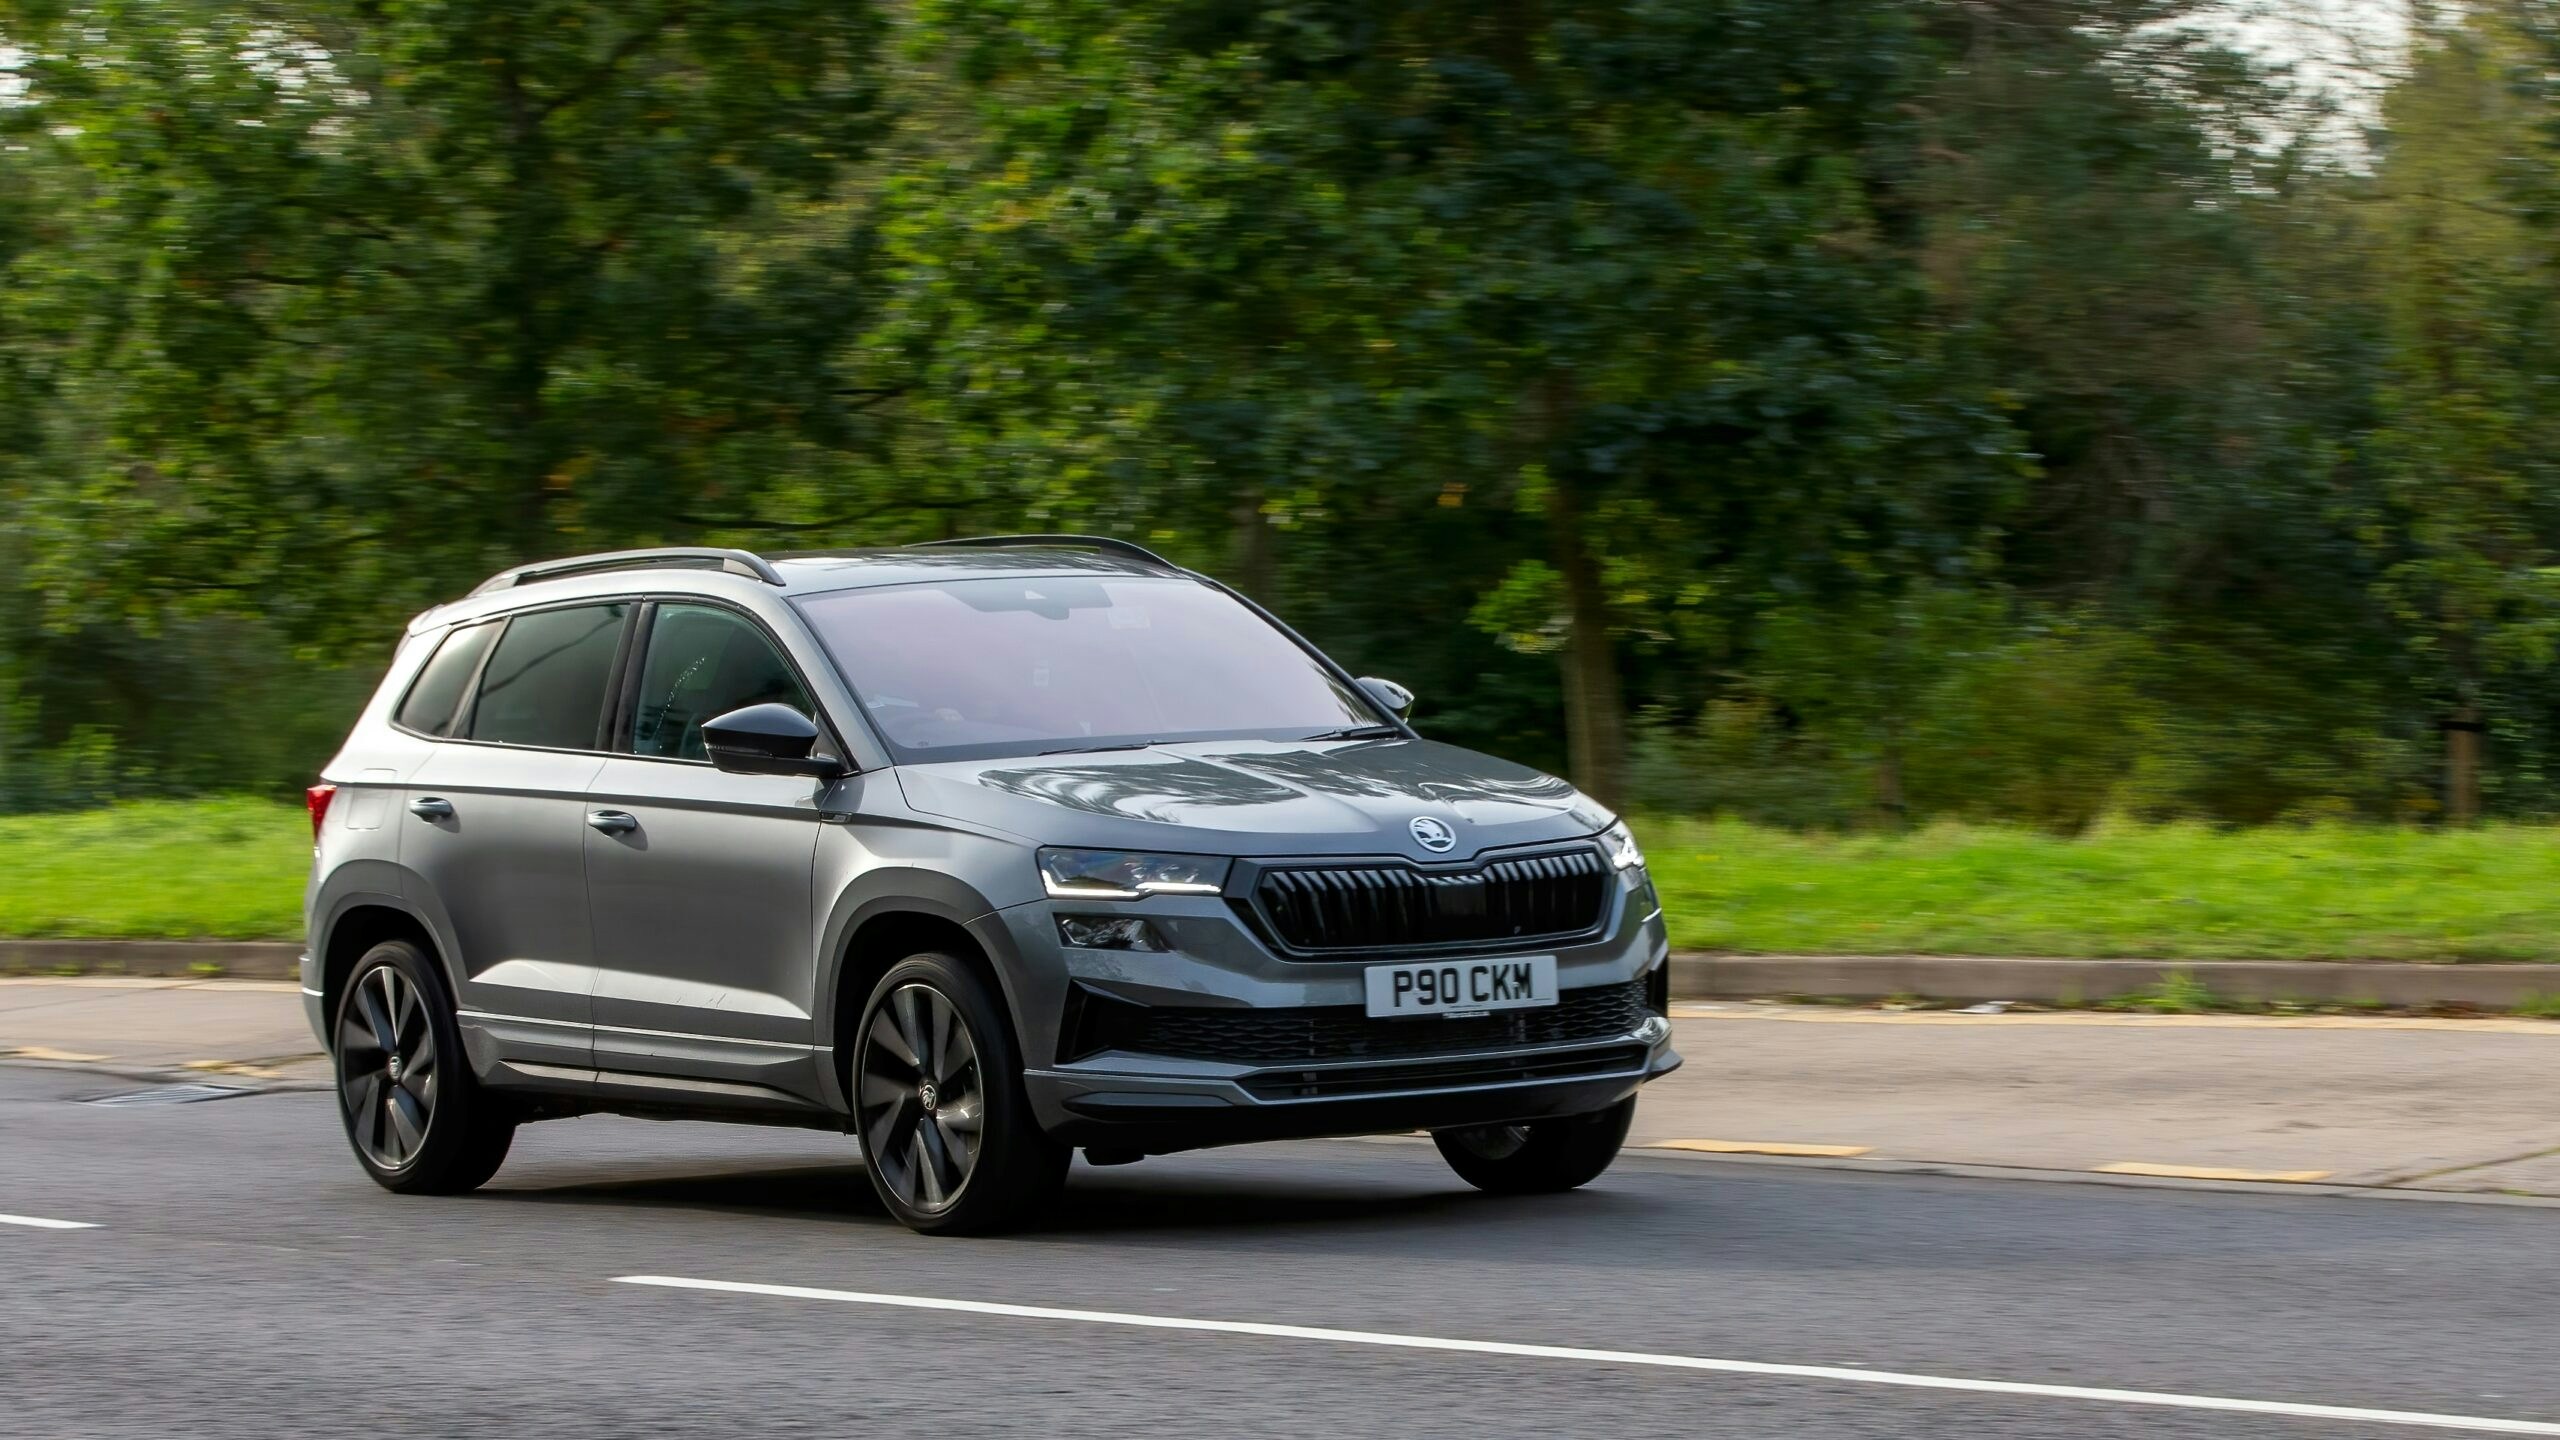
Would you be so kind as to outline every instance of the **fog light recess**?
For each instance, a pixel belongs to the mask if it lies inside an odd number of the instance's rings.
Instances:
[[[1061,915],[1055,918],[1060,938],[1067,946],[1088,949],[1155,952],[1168,948],[1144,918]]]

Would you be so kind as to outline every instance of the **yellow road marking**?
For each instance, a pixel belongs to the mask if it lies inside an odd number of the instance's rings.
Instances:
[[[2099,1173],[2204,1180],[2286,1183],[2312,1183],[2328,1178],[2332,1172],[2324,1170],[2279,1171],[2221,1167],[2169,1165],[2140,1162],[2117,1162],[2095,1167]]]
[[[1872,1147],[1858,1146],[1808,1144],[1785,1142],[1741,1141],[1709,1139],[1673,1139],[1646,1144],[1640,1147],[1728,1154],[1753,1154],[1806,1157],[1850,1158],[1869,1154]]]
[[[75,1063],[88,1063],[108,1060],[110,1056],[64,1051],[42,1046],[21,1046],[6,1052],[14,1058],[43,1061]]]
[[[215,1059],[202,1059],[185,1062],[184,1068],[190,1071],[225,1074],[254,1078],[276,1078],[277,1072],[267,1067],[246,1062]]]
[[[2409,1030],[2503,1033],[2560,1037],[2560,1021],[2508,1017],[2456,1018],[2415,1016],[2285,1015],[2212,1014],[2196,1015],[2123,1014],[2079,1011],[2031,1011],[1971,1015],[1953,1011],[1880,1011],[1802,1007],[1719,1005],[1685,1002],[1671,1006],[1672,1018],[1683,1020],[1734,1020],[1815,1023],[1944,1026],[2072,1026],[2118,1028],[2187,1028]]]

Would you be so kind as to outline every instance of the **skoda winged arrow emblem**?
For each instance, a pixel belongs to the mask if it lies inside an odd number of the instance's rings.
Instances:
[[[1426,850],[1436,853],[1447,852],[1455,846],[1457,836],[1451,826],[1436,818],[1428,816],[1418,816],[1410,821],[1409,828],[1416,841]]]

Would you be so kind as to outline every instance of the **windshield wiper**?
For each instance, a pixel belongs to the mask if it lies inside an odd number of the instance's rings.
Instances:
[[[1046,756],[1144,750],[1163,742],[1152,740],[1064,747],[1036,752],[1040,756]]]
[[[1347,727],[1300,737],[1301,741],[1326,741],[1400,737],[1405,733],[1397,727],[1381,724],[1372,724]]]

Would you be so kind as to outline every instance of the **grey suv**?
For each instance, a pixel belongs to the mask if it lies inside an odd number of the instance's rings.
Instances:
[[[1132,544],[1086,536],[1015,536],[768,560],[740,550],[666,549],[590,556],[510,570],[413,621],[384,682],[310,797],[315,843],[301,984],[310,1020],[334,1056],[345,1129],[365,1171],[395,1192],[461,1192],[494,1174],[520,1122],[596,1112],[754,1121],[851,1131],[883,1205],[918,1231],[972,1232],[1024,1221],[1055,1197],[1076,1146],[1096,1165],[1216,1143],[1428,1129],[1463,1178],[1495,1192],[1565,1190],[1599,1175],[1623,1142],[1639,1084],[1670,1070],[1665,928],[1639,850],[1622,823],[1559,779],[1416,736],[1400,686],[1350,676],[1250,600]]]

